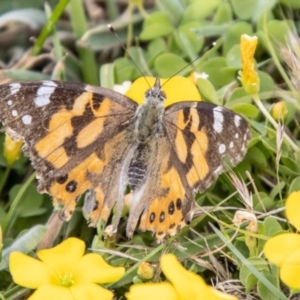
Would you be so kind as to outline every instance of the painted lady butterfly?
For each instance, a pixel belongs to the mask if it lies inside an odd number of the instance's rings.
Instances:
[[[196,191],[205,191],[225,169],[222,157],[227,156],[234,167],[245,157],[250,133],[247,123],[242,117],[227,109],[213,104],[197,101],[181,102],[165,107],[164,102],[168,96],[161,87],[160,80],[156,79],[153,87],[146,92],[144,101],[141,106],[129,98],[112,90],[78,83],[51,81],[10,83],[0,86],[0,118],[7,132],[15,139],[24,138],[25,144],[24,148],[25,154],[29,156],[36,170],[39,181],[39,191],[52,194],[54,204],[61,203],[64,207],[60,216],[65,220],[69,220],[81,195],[87,191],[84,209],[93,227],[101,219],[107,221],[114,205],[117,207],[113,228],[116,231],[124,204],[124,193],[128,184],[132,193],[126,234],[131,237],[139,221],[141,230],[151,230],[156,233],[156,238],[160,241],[169,235],[173,235],[191,219],[195,203],[194,199]]]

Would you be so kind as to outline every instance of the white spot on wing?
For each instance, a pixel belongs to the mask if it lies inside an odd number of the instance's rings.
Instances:
[[[235,135],[236,140],[237,139],[239,138],[239,134],[237,132]]]
[[[220,144],[219,147],[219,153],[222,154],[226,151],[226,146],[224,144]]]
[[[18,116],[18,112],[16,110],[12,110],[12,116],[14,117]]]
[[[21,87],[21,84],[19,83],[12,83],[8,86],[10,86],[10,91],[11,95],[13,95],[17,93]]]
[[[235,126],[238,127],[240,126],[240,122],[241,118],[237,115],[236,114],[234,118]]]
[[[234,144],[232,141],[231,141],[229,145],[229,148],[233,148]]]
[[[8,100],[7,103],[8,106],[11,106],[12,104],[12,100]]]
[[[220,167],[217,167],[214,171],[215,174],[219,174],[223,167],[222,166],[218,166]]]
[[[50,102],[50,97],[51,95],[54,91],[57,86],[57,85],[55,82],[51,81],[43,81],[43,85],[37,90],[37,95],[35,99],[34,98],[34,102],[37,107],[41,107],[49,104]]]
[[[218,106],[213,109],[214,121],[213,127],[216,132],[221,133],[223,129],[223,123],[224,117],[222,113],[222,107]]]
[[[22,118],[22,122],[26,125],[30,125],[32,120],[32,117],[29,115],[24,115]]]

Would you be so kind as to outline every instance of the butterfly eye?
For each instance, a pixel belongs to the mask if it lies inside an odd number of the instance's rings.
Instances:
[[[160,101],[161,100],[162,102],[165,101],[166,97],[166,95],[164,91],[160,90],[159,93],[158,97]]]

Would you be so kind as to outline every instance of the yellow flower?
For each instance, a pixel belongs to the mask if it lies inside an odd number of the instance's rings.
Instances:
[[[195,85],[190,79],[178,76],[175,76],[170,79],[161,79],[160,81],[162,88],[166,95],[166,100],[164,106],[166,107],[177,102],[190,101],[200,101],[201,99],[200,95]],[[126,96],[134,100],[139,104],[143,103],[145,96],[145,92],[154,86],[155,78],[153,77],[140,77],[131,85],[130,89],[126,92]]]
[[[256,36],[251,37],[245,34],[244,33],[241,37],[240,46],[242,65],[243,69],[241,73],[240,71],[241,81],[247,93],[251,94],[256,93],[258,93],[260,88],[260,83],[258,75],[255,69],[254,55],[255,51],[258,41]]]
[[[21,139],[18,141],[13,141],[11,137],[8,135],[6,135],[5,138],[4,146],[4,150],[3,154],[5,158],[8,165],[13,165],[15,161],[19,158],[21,152],[21,148],[23,143],[23,140]]]
[[[202,278],[194,273],[187,270],[182,266],[173,254],[166,254],[161,259],[161,268],[169,282],[155,283],[144,283],[132,285],[128,293],[125,295],[128,300],[154,300],[152,299],[161,300],[206,300],[218,300],[225,299],[232,300],[237,299],[236,297],[220,292],[207,285]]]
[[[278,121],[284,120],[285,116],[286,117],[288,110],[287,112],[287,108],[285,102],[281,101],[280,101],[276,103],[275,103],[272,109],[271,114],[272,112],[272,117],[276,120],[280,120]]]
[[[41,299],[46,300],[54,299],[75,300],[86,299],[91,300],[95,299],[109,300],[113,299],[113,293],[95,283],[103,283],[114,282],[120,279],[124,273],[124,268],[120,267],[113,267],[107,264],[99,254],[91,253],[84,255],[85,249],[84,242],[76,238],[69,238],[54,248],[41,250],[37,252],[38,260],[19,252],[12,252],[9,259],[9,266],[11,274],[15,283],[22,286],[32,289],[38,289],[27,299],[34,300]]]
[[[268,260],[276,265],[280,268],[280,277],[283,282],[288,286],[295,289],[300,289],[300,235],[296,233],[283,233],[275,236],[269,239],[266,243],[264,247],[264,251],[265,255]],[[286,212],[287,218],[294,227],[299,231],[300,229],[300,217],[299,219],[300,211],[300,191],[297,191],[290,194],[286,202]]]

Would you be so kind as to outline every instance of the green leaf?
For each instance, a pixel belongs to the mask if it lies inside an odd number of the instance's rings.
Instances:
[[[184,60],[184,59],[177,55],[170,53],[166,53],[159,55],[156,59],[154,63],[155,69],[159,77],[164,78],[168,78],[172,76],[184,68],[184,70],[179,74],[187,74],[191,72],[192,71],[192,67],[187,65],[189,64]]]
[[[232,25],[228,32],[223,45],[223,52],[225,56],[231,48],[235,45],[239,44],[241,35],[244,34],[253,35],[253,31],[252,27],[249,23],[243,22],[239,22],[233,25]]]
[[[227,52],[226,57],[227,65],[232,68],[236,68],[238,70],[242,68],[240,54],[240,49],[239,45],[235,45]]]
[[[101,87],[110,88],[108,89],[113,89],[114,81],[114,64],[112,63],[108,64],[103,64],[100,69],[100,83]]]
[[[234,12],[238,17],[239,19],[246,20],[250,19],[254,13],[256,7],[257,1],[258,0],[242,0],[244,1],[236,0],[231,0],[231,2]]]
[[[118,83],[122,83],[127,80],[132,80],[138,77],[138,73],[139,74],[136,68],[130,60],[124,57],[123,58],[119,58],[114,61],[116,81]]]
[[[174,30],[173,26],[169,19],[164,13],[160,12],[156,12],[152,14],[145,21],[143,27],[143,29],[140,35],[140,39],[144,41],[152,40],[153,39],[171,34]]]
[[[219,88],[224,86],[235,80],[236,72],[236,70],[231,69],[227,67],[227,65],[226,58],[222,57],[216,57],[204,62],[200,62],[197,68],[203,72],[208,74],[211,82],[216,88]]]
[[[43,225],[36,225],[24,233],[20,234],[22,235],[16,239],[9,247],[4,249],[2,253],[2,260],[0,264],[0,271],[8,267],[8,261],[10,253],[14,251],[18,251],[23,253],[26,254],[35,249],[36,248],[38,244],[42,239],[47,230],[47,227]]]
[[[156,5],[159,7],[160,11],[164,12],[165,16],[166,14],[170,20],[172,20],[173,23],[179,23],[182,18],[186,8],[183,1],[179,0],[159,0],[161,1],[156,1]]]
[[[272,190],[270,194],[270,196],[272,199],[276,199],[275,198],[284,188],[286,184],[284,181],[282,181],[277,184],[275,186]]]
[[[257,194],[253,195],[253,203],[254,209],[255,211],[264,212],[273,208],[274,206],[274,200],[267,195],[267,194],[263,192],[259,192],[260,199],[258,199]]]
[[[266,158],[264,155],[264,153],[257,147],[255,146],[251,148],[248,151],[247,155],[250,160],[256,164],[262,167],[267,167],[268,165]]]
[[[195,32],[193,31],[200,26],[198,22],[189,22],[180,27],[178,31],[175,32],[175,36],[174,37],[178,45],[184,53],[185,53],[189,56],[190,60],[193,60],[198,57],[198,53],[202,47],[203,45],[203,38],[199,38]]]
[[[294,179],[291,184],[289,188],[289,194],[295,191],[299,191],[300,189],[300,176],[299,176],[295,178]]]
[[[261,299],[264,300],[270,300],[268,299],[276,300],[280,299],[277,295],[277,293],[275,294],[268,289],[262,282],[258,281],[257,288],[258,293]],[[278,273],[277,276],[273,272],[267,271],[263,271],[262,274],[265,278],[280,290],[279,286],[278,285]]]
[[[300,167],[298,162],[288,157],[281,156],[281,160],[284,165],[285,166],[296,173],[300,174]]]
[[[208,1],[202,0],[194,0],[186,9],[183,17],[182,24],[192,21],[198,21],[202,20],[206,18],[220,5],[221,1],[222,0],[212,0]]]
[[[283,46],[288,47],[287,42],[287,37],[292,28],[291,29],[292,24],[288,21],[275,20],[271,20],[267,22],[267,26],[268,34],[271,38],[272,36],[272,40],[275,40],[277,45],[280,44]]]
[[[271,10],[272,8],[277,2],[276,0],[242,0],[244,1],[236,0],[231,0],[232,5],[235,13],[238,17],[239,18],[243,20],[247,20],[252,19],[253,21],[257,21],[262,15],[266,10]]]
[[[229,108],[237,103],[243,103],[241,104],[248,103],[252,103],[252,97],[247,93],[243,87],[238,87],[234,89],[229,98],[227,102],[227,107],[229,107]]]
[[[264,72],[258,71],[258,73],[260,81],[260,88],[259,95],[261,100],[268,99],[270,99],[272,96],[274,91],[275,85],[273,78],[268,74]]]
[[[45,24],[46,20],[46,16],[44,12],[38,9],[32,8],[28,8],[24,9],[18,9],[10,11],[4,14],[0,15],[0,27],[4,27],[4,25],[10,22],[12,23],[16,22],[20,22],[34,30],[38,30]]]
[[[45,208],[41,208],[43,201],[43,196],[39,193],[37,191],[36,186],[30,184],[22,196],[22,200],[18,205],[16,209],[16,214],[20,217],[30,217],[39,215],[44,212],[45,212]],[[10,190],[9,195],[10,202],[12,202],[16,197],[22,188],[24,186],[20,184],[21,185],[16,185]]]
[[[232,21],[233,17],[231,6],[229,3],[222,2],[217,9],[216,13],[215,13],[213,21],[215,25],[227,23]]]
[[[162,54],[167,52],[167,47],[165,42],[163,38],[157,38],[152,40],[151,40],[148,45],[148,50],[147,55],[148,65],[151,66],[154,64],[154,61],[158,55]]]
[[[271,237],[280,232],[283,230],[280,224],[274,217],[270,216],[268,217],[266,217],[263,223],[265,228],[265,235],[269,237]]]
[[[259,111],[256,106],[255,106],[251,104],[243,103],[245,104],[239,103],[238,104],[230,105],[230,108],[234,111],[242,114],[250,118],[256,118],[258,115]]]
[[[220,101],[219,101],[217,93],[214,87],[209,80],[201,78],[200,78],[198,79],[197,80],[197,86],[202,96],[209,101],[218,105],[220,105]]]

